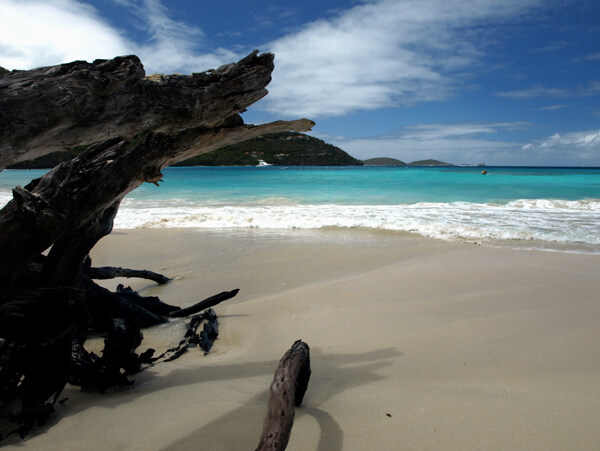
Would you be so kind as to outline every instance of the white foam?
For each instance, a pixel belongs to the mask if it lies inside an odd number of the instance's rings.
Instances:
[[[243,228],[276,229],[363,228],[417,233],[424,236],[450,240],[464,240],[478,242],[494,240],[536,240],[549,243],[580,243],[600,249],[600,199],[590,199],[573,201],[545,199],[520,199],[503,204],[459,202],[447,203],[422,203],[398,205],[303,205],[285,198],[273,198],[233,205],[216,202],[197,202],[187,198],[159,199],[127,198],[123,201],[115,222],[115,228],[164,228],[179,227],[220,229]],[[0,190],[0,205],[12,199],[10,190]]]
[[[454,239],[540,240],[544,241],[600,244],[600,200],[567,201],[565,200],[518,200],[503,205],[460,202],[448,203],[425,203],[377,206],[317,205],[282,204],[276,201],[273,205],[250,204],[231,206],[186,203],[182,205],[175,202],[144,202],[144,208],[139,201],[124,202],[116,220],[116,228],[159,227],[302,229],[314,229],[328,227],[353,228],[365,228],[411,232],[435,238]]]
[[[13,196],[12,197],[12,192],[7,190],[0,190],[0,208],[2,207],[11,200],[12,200]]]

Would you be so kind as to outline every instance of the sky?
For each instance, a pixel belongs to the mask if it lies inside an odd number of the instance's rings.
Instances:
[[[356,158],[390,157],[409,162],[426,158],[457,164],[576,166],[600,166],[600,0],[304,0],[296,3],[271,0],[231,0],[224,2],[201,0],[0,0],[0,66],[10,69],[26,69],[68,62],[137,54],[148,73],[190,73],[202,71],[239,60],[256,49],[275,54],[275,69],[268,95],[243,113],[244,122],[259,124],[274,120],[306,117],[318,123],[310,134],[342,148]]]

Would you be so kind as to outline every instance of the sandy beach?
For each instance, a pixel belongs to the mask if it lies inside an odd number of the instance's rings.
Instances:
[[[600,255],[521,250],[439,241],[406,234],[339,230],[270,232],[253,230],[220,232],[185,229],[117,230],[101,241],[92,254],[94,264],[154,270],[176,278],[165,287],[141,280],[107,280],[106,287],[124,282],[146,295],[157,295],[166,302],[186,306],[220,291],[241,288],[239,296],[215,308],[220,318],[220,336],[209,356],[193,350],[174,362],[162,364],[139,375],[131,388],[103,395],[84,393],[68,386],[51,424],[11,448],[54,450],[235,450],[256,448],[267,403],[267,390],[279,359],[297,338],[311,345],[312,377],[302,407],[298,409],[288,450],[466,450],[533,450],[598,449],[600,442],[600,280]],[[144,346],[165,349],[178,341],[184,323],[173,323],[147,331]]]

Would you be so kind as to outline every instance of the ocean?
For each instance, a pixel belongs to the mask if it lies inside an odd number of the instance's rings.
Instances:
[[[268,167],[187,167],[166,169],[160,188],[146,183],[125,197],[115,221],[115,228],[146,228],[179,227],[221,229],[309,230],[318,229],[363,229],[385,233],[413,233],[432,238],[488,245],[600,254],[600,168],[554,168],[486,167],[487,174],[483,176],[481,167]],[[0,173],[0,202],[3,206],[11,197],[11,189],[43,174],[44,170],[6,170]]]

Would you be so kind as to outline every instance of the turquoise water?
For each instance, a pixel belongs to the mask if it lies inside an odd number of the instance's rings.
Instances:
[[[159,187],[147,183],[129,194],[123,202],[115,223],[116,228],[147,227],[256,228],[263,229],[361,228],[414,233],[437,238],[491,244],[507,243],[511,245],[583,252],[600,252],[600,169],[556,168],[488,167],[486,176],[479,167],[409,168],[369,167],[270,167],[211,167],[169,168],[164,171],[164,180]],[[33,178],[42,175],[44,171],[7,171],[0,173],[0,203],[10,200],[10,189],[17,184],[23,185]]]
[[[520,199],[562,199],[567,200],[600,199],[600,169],[489,168],[486,176],[481,174],[481,168],[395,168],[373,167],[266,167],[225,167],[209,168],[166,168],[164,182],[159,189],[150,184],[141,187],[131,196],[166,198],[181,196],[185,198],[201,198],[215,202],[248,202],[269,199],[284,199],[303,204],[388,205],[407,204],[421,202],[486,202],[503,203]]]

